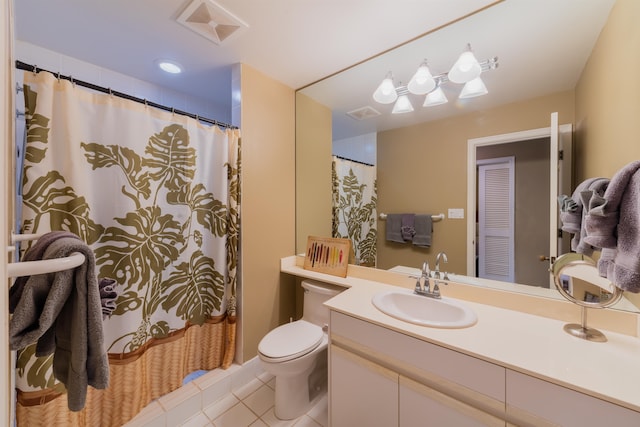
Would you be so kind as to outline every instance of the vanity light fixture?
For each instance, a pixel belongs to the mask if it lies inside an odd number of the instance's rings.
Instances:
[[[376,90],[373,95],[374,100],[379,103],[383,104],[387,104],[395,102],[398,97],[391,72],[389,72],[385,78],[381,83]]]
[[[408,95],[426,95],[423,105],[425,107],[440,105],[449,102],[441,86],[447,82],[465,84],[458,98],[465,99],[485,95],[488,91],[484,83],[480,78],[481,73],[498,68],[498,58],[494,57],[480,62],[476,58],[471,49],[470,43],[467,48],[459,57],[448,73],[442,73],[434,76],[429,69],[426,59],[422,62],[406,86],[394,84],[392,73],[388,73],[375,91],[373,97],[375,101],[384,104],[395,103],[392,113],[396,114],[414,111]]]
[[[159,60],[156,62],[159,68],[168,73],[173,74],[178,74],[182,73],[183,69],[181,65],[174,61],[166,60]]]
[[[487,94],[488,91],[481,78],[477,77],[469,81],[465,84],[459,96],[460,99],[463,99],[475,97]]]
[[[400,86],[396,89],[398,97],[396,102],[393,107],[392,114],[397,114],[410,112],[415,111],[407,95],[409,92],[405,86]]]

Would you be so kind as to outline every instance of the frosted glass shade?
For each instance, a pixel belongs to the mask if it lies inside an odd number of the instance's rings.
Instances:
[[[443,104],[449,102],[441,87],[438,88],[431,92],[427,94],[423,106],[426,107],[434,106]]]
[[[388,75],[381,83],[376,90],[373,95],[374,100],[379,103],[386,104],[393,103],[398,98],[392,78]]]
[[[430,92],[436,87],[436,83],[426,63],[422,63],[409,82],[407,86],[408,91],[414,94],[418,95],[422,95],[426,94]]]
[[[474,54],[470,51],[465,51],[460,56],[456,62],[452,67],[448,74],[448,79],[455,83],[466,83],[478,77],[481,73],[482,69]]]
[[[487,89],[480,77],[478,77],[470,81],[465,84],[459,96],[460,99],[470,98],[479,96],[484,95],[488,93]]]
[[[395,114],[405,113],[414,111],[414,109],[409,99],[406,95],[400,95],[397,100],[393,108],[392,113]]]

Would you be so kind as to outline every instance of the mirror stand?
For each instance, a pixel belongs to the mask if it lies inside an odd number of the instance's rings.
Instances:
[[[598,330],[587,326],[587,308],[596,308],[601,309],[612,305],[619,301],[624,292],[606,279],[600,276],[594,260],[582,254],[570,253],[561,256],[553,263],[552,270],[555,286],[563,297],[581,307],[581,324],[573,323],[564,325],[564,331],[575,337],[595,342],[607,342],[606,336]],[[586,284],[594,286],[591,290],[592,295],[600,294],[607,297],[596,301],[587,301],[577,298],[573,291],[577,284],[582,284],[582,288]]]
[[[566,332],[576,337],[590,341],[599,342],[606,342],[607,340],[606,336],[598,330],[587,326],[587,307],[581,304],[581,324],[573,323],[565,324],[563,328]]]

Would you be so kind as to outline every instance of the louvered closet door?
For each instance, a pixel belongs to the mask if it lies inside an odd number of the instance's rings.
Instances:
[[[515,273],[514,260],[514,208],[515,192],[514,177],[515,159],[511,157],[478,161],[478,276],[482,278],[513,282]]]

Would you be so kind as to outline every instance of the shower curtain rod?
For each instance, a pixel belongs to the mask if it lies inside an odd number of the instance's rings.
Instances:
[[[333,156],[335,157],[342,160],[349,161],[367,166],[375,166],[375,165],[360,161],[351,159],[344,157],[336,155]]]
[[[59,79],[67,80],[73,83],[86,88],[140,103],[177,114],[190,117],[203,122],[224,128],[235,129],[238,127],[194,114],[172,108],[124,93],[76,79],[71,76],[62,75],[42,68],[19,61],[16,61],[16,68],[22,70],[35,72],[33,73],[46,72],[51,73]]]

